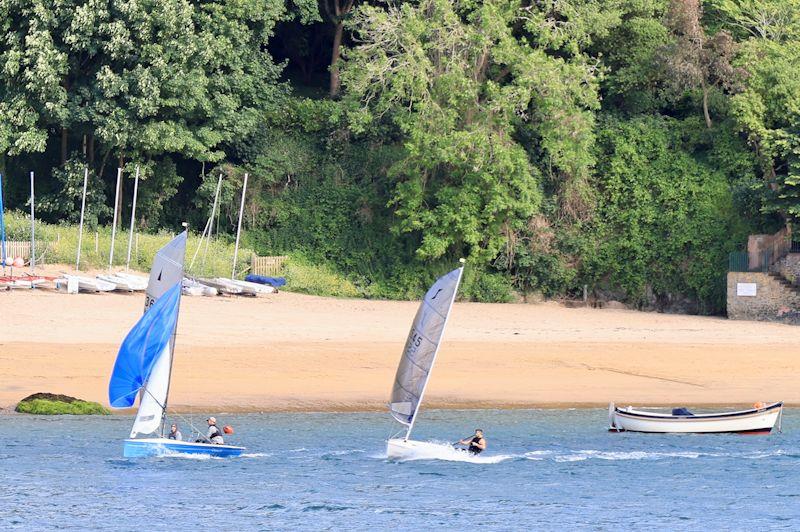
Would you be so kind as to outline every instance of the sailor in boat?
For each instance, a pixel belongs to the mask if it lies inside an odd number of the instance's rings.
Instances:
[[[485,450],[487,445],[486,440],[484,437],[482,429],[476,429],[474,435],[463,439],[458,442],[458,444],[468,446],[467,451],[475,455],[479,454]]]
[[[208,429],[205,440],[210,443],[220,445],[224,444],[224,440],[222,435],[223,431],[217,427],[216,422],[216,418],[213,416],[207,419]]]
[[[178,441],[182,441],[182,435],[178,428],[177,424],[173,423],[171,426],[170,432],[168,435],[168,439],[170,439]]]

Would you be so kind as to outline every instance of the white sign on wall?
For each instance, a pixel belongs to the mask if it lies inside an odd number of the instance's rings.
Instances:
[[[752,297],[757,295],[757,283],[737,283],[737,296],[741,296]]]

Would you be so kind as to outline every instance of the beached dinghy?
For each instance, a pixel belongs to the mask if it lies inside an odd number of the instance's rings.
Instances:
[[[229,279],[221,278],[202,278],[198,280],[201,284],[217,289],[218,292],[222,294],[239,295],[245,292],[242,287],[234,283]]]
[[[244,294],[259,296],[270,294],[275,292],[275,288],[271,286],[252,282],[230,279],[229,281],[242,288]]]
[[[159,251],[154,259],[146,294],[144,315],[130,331],[121,346],[114,367],[109,384],[109,402],[113,408],[128,408],[134,405],[136,397],[140,397],[139,408],[129,438],[125,440],[123,453],[125,457],[165,456],[173,455],[200,454],[220,457],[239,456],[245,448],[237,446],[187,442],[172,440],[164,437],[164,432],[173,354],[181,295],[181,284],[187,235],[184,231]],[[138,435],[151,435],[160,429],[160,437],[137,438]]]
[[[133,292],[134,291],[142,291],[146,289],[147,285],[147,279],[137,276],[121,273],[100,274],[95,277],[100,280],[114,284],[116,290]]]
[[[442,449],[452,450],[452,446],[411,440],[410,437],[438,351],[463,272],[463,266],[450,272],[437,280],[425,295],[413,322],[397,371],[389,405],[389,410],[394,419],[406,426],[405,436],[390,438],[387,444],[387,456],[392,459],[419,458],[442,456]]]
[[[193,279],[184,277],[182,284],[182,291],[183,295],[192,296],[216,296],[218,293],[217,289],[203,284]]]
[[[64,275],[63,277],[69,281],[70,278],[75,279],[78,285],[78,290],[81,292],[90,292],[94,293],[99,292],[106,292],[116,290],[116,284],[99,279],[82,276],[70,275]]]
[[[670,414],[639,410],[635,410],[631,407],[620,408],[611,403],[609,409],[610,431],[624,431],[654,433],[739,433],[750,434],[771,432],[777,423],[779,431],[783,402],[777,402],[767,405],[758,405],[751,409],[731,412],[694,414],[683,408],[675,408]]]

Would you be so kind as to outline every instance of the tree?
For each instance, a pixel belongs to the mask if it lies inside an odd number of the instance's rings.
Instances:
[[[348,53],[342,81],[359,108],[352,116],[355,131],[377,121],[388,120],[401,130],[407,155],[389,170],[397,182],[391,202],[398,218],[397,231],[422,234],[417,256],[430,260],[448,253],[468,253],[486,261],[495,256],[513,232],[523,228],[537,209],[541,196],[541,171],[532,163],[533,151],[545,154],[549,164],[579,177],[591,169],[592,111],[597,105],[594,68],[581,57],[567,60],[536,45],[534,39],[546,33],[537,20],[529,20],[523,6],[515,0],[490,0],[482,3],[426,0],[417,5],[404,4],[381,9],[367,5],[356,11],[352,25],[358,45]],[[536,147],[527,148],[520,143],[520,136],[536,136]],[[525,30],[526,23],[538,34]]]
[[[671,0],[666,18],[666,23],[672,34],[674,41],[665,48],[665,66],[676,93],[680,94],[687,90],[699,88],[702,94],[702,109],[707,128],[711,128],[713,124],[709,109],[709,92],[714,88],[730,91],[739,90],[741,81],[747,74],[741,69],[735,68],[731,63],[736,50],[736,45],[730,33],[724,30],[708,37],[702,23],[703,11],[701,0]]]

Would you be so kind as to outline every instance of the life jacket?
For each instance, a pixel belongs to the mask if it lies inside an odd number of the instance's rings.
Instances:
[[[211,425],[215,431],[209,438],[209,440],[213,440],[213,438],[219,437],[224,439],[223,436],[223,432],[216,426],[218,425]]]
[[[479,447],[475,444],[479,443],[482,438],[477,436],[474,436],[470,441],[470,446],[469,444],[468,450],[470,453],[477,454],[481,453],[484,450]]]

